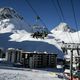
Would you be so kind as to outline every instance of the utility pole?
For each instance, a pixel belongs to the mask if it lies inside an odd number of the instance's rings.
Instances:
[[[73,71],[72,73],[73,69],[72,71],[73,65],[73,48],[71,51],[70,63],[70,77],[71,79],[69,80],[73,80]]]

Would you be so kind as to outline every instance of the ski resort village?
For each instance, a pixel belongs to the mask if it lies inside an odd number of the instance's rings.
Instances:
[[[80,5],[80,1],[78,0],[33,0],[5,0],[1,0],[0,5],[0,80],[80,80],[80,26],[79,28],[80,24],[80,8],[79,10]]]

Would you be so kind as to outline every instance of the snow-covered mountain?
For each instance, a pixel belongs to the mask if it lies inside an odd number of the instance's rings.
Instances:
[[[58,42],[62,42],[63,41],[67,43],[79,43],[79,38],[78,33],[80,36],[80,31],[77,31],[77,32],[73,29],[66,23],[60,23],[58,26],[51,30],[51,31],[53,34],[53,35],[57,41]]]
[[[59,25],[52,30],[50,31],[52,32],[56,31],[69,32],[75,32],[75,30],[70,27],[67,23],[60,23]]]
[[[27,31],[28,32],[32,32],[32,28],[29,26],[28,25],[24,20],[22,16],[17,13],[13,8],[0,8],[0,33],[10,32],[14,32],[18,30],[23,30],[23,29]]]
[[[20,15],[12,8],[6,7],[8,8],[4,7],[6,8],[0,8],[0,20],[5,19],[11,18],[9,19],[13,18],[17,18],[21,20],[24,18]]]
[[[53,53],[58,54],[59,59],[60,58],[63,58],[64,53],[63,55],[61,48],[54,39],[55,38],[51,35],[53,34],[49,34],[45,39],[40,39],[32,38],[31,34],[34,32],[39,30],[39,31],[43,30],[48,31],[48,29],[40,25],[41,26],[37,25],[34,25],[30,26],[24,21],[23,17],[16,12],[13,8],[0,8],[0,47],[5,48],[3,49],[11,48],[9,47],[14,48],[18,48],[28,51],[34,51],[45,52],[45,51],[49,53]]]

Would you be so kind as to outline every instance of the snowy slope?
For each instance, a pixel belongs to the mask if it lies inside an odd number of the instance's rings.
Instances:
[[[35,32],[37,30],[44,30],[48,31],[47,28],[37,25],[39,26],[33,25],[35,26],[30,26],[26,24],[22,16],[17,13],[14,9],[10,8],[1,8],[0,11],[0,47],[4,48],[5,49],[12,47],[14,48],[18,48],[28,51],[34,51],[45,52],[45,51],[49,53],[59,54],[58,55],[59,58],[63,58],[63,54],[61,50],[61,48],[54,39],[54,38],[51,33],[50,35],[49,33],[48,37],[47,37],[44,39],[39,39],[33,38],[31,37],[31,33]],[[32,27],[37,27],[35,28]]]

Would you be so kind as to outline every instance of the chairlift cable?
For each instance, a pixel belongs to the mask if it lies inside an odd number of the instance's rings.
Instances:
[[[58,0],[57,1],[57,3],[59,8],[61,12],[63,22],[64,21],[66,21],[64,17],[64,15],[62,9]],[[72,41],[74,43],[73,39],[72,38],[71,34],[69,34]],[[68,34],[66,34],[68,38],[69,40],[69,38]],[[70,41],[69,41],[70,43],[72,42]]]
[[[42,19],[36,11],[32,6],[28,0],[25,0],[34,13],[36,16],[37,17],[39,17],[39,19],[44,26],[47,27],[43,20]]]
[[[62,19],[59,13],[55,3],[54,0],[51,0],[52,4],[55,9],[57,13],[58,18],[59,16],[60,22]]]
[[[62,17],[62,21],[66,21],[65,20],[62,9],[58,0],[57,1],[57,3],[61,13]]]
[[[75,11],[73,3],[73,1],[71,0],[71,3],[73,12],[73,16],[75,21],[75,25],[77,30],[78,31],[78,26],[76,18]],[[77,33],[79,40],[80,43],[80,37],[78,32]]]

